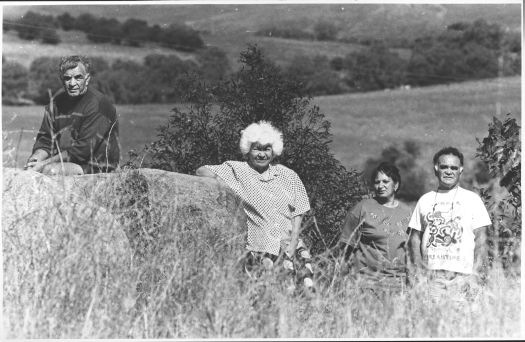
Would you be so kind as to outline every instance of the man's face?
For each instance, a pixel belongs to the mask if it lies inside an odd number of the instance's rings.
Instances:
[[[463,168],[460,163],[460,160],[457,156],[448,154],[449,155],[443,155],[439,157],[437,165],[435,165],[436,171],[436,176],[438,177],[439,185],[439,189],[452,189],[457,186],[459,182],[460,176],[463,170]]]
[[[72,97],[76,97],[84,94],[87,90],[90,78],[90,75],[87,73],[83,64],[79,63],[76,68],[69,69],[64,72],[62,76],[62,80],[63,86],[68,95]]]

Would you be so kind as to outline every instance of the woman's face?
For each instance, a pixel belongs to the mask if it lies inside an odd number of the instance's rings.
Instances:
[[[263,145],[259,143],[253,143],[248,154],[248,164],[257,171],[261,173],[265,171],[269,166],[273,158],[273,149],[271,144],[267,144]]]
[[[377,176],[376,176],[373,184],[376,197],[381,198],[386,200],[393,199],[395,195],[395,191],[397,190],[398,184],[393,181],[392,178],[386,175],[382,172],[378,172]]]

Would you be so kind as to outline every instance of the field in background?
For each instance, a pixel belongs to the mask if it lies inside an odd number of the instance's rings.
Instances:
[[[467,170],[472,164],[477,146],[476,138],[483,139],[488,133],[488,125],[494,115],[501,119],[509,112],[521,123],[521,77],[507,78],[406,90],[397,90],[345,95],[319,97],[312,99],[320,108],[332,125],[333,142],[332,149],[336,156],[346,167],[360,170],[367,158],[378,157],[384,148],[410,140],[418,142],[422,148],[422,155],[418,163],[424,169],[430,169],[430,161],[434,152],[444,145],[455,145],[462,149],[465,155]],[[4,166],[14,166],[21,167],[29,155],[34,138],[42,120],[43,110],[41,106],[20,107],[2,106],[2,121]],[[120,125],[122,156],[126,161],[128,151],[132,149],[139,151],[146,144],[156,139],[156,128],[165,123],[174,105],[136,105],[116,106],[120,117]]]
[[[298,54],[311,56],[322,55],[331,58],[338,56],[342,57],[362,47],[356,44],[273,38],[256,36],[255,32],[272,26],[281,27],[291,26],[310,31],[319,20],[335,24],[340,30],[339,38],[373,38],[388,41],[401,38],[410,39],[441,30],[448,25],[460,21],[470,22],[483,18],[512,31],[519,31],[521,27],[520,16],[515,14],[520,10],[519,4],[461,4],[457,5],[441,4],[423,4],[416,6],[412,4],[344,4],[248,5],[229,4],[225,5],[112,5],[62,5],[14,6],[3,5],[4,20],[14,20],[29,11],[56,16],[66,12],[76,17],[87,12],[96,17],[115,18],[122,22],[130,18],[146,20],[149,25],[159,24],[162,28],[172,23],[185,23],[200,32],[206,46],[217,46],[225,51],[234,70],[239,67],[239,52],[246,48],[247,43],[254,43],[264,50],[267,57],[281,65],[287,64]],[[193,54],[152,46],[137,48],[107,44],[93,44],[88,42],[83,34],[58,30],[63,43],[55,46],[20,41],[12,32],[4,33],[2,57],[27,65],[36,58],[46,56],[69,55],[73,50],[93,57],[98,56],[106,58],[110,61],[119,58],[141,62],[145,55],[154,53],[175,55],[183,59],[193,58]],[[408,57],[406,50],[400,50],[402,58]]]

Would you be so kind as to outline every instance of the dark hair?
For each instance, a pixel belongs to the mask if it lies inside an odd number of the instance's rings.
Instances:
[[[401,183],[401,179],[400,175],[399,170],[396,166],[390,163],[386,162],[382,162],[375,168],[371,175],[371,184],[374,184],[375,179],[377,176],[379,172],[381,172],[392,179],[394,183],[398,183],[398,190],[399,190]]]
[[[463,166],[464,158],[463,154],[456,148],[454,147],[445,147],[440,150],[434,155],[433,160],[434,165],[438,164],[438,161],[441,156],[446,155],[453,155],[459,158],[460,162],[460,165]]]
[[[80,56],[76,55],[72,56],[62,57],[59,66],[59,76],[61,80],[62,78],[62,74],[63,76],[64,72],[70,69],[74,68],[78,66],[78,64],[82,64],[85,68],[86,73],[90,74],[91,68],[91,64],[88,58],[84,56]]]

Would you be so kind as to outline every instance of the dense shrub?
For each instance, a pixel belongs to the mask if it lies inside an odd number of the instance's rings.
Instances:
[[[316,23],[313,28],[314,32],[315,39],[321,41],[325,41],[336,40],[339,29],[334,23],[326,21],[321,20]]]
[[[149,40],[150,30],[146,21],[131,18],[125,21],[122,25],[122,34],[124,38],[124,43],[128,45],[137,47],[142,45],[145,41]]]
[[[481,19],[471,23],[462,22],[449,25],[446,30],[434,36],[428,36],[419,38],[414,41],[412,55],[407,67],[407,71],[409,83],[413,85],[427,85],[493,77],[500,75],[512,75],[519,74],[519,58],[514,55],[518,45],[512,35],[507,35],[498,24],[490,24]],[[504,64],[498,64],[501,57]]]
[[[76,21],[76,19],[67,12],[62,13],[64,14],[59,15],[56,19],[60,26],[64,31],[69,31],[75,29]]]
[[[197,63],[199,64],[198,73],[205,79],[211,81],[215,81],[219,80],[223,78],[232,71],[230,66],[228,57],[224,51],[216,47],[211,47],[200,50],[197,55]]]
[[[62,87],[59,77],[58,70],[58,66],[61,58],[41,57],[34,60],[29,67],[29,73],[30,75],[28,87],[29,93],[29,97],[38,104],[47,104],[49,101],[49,95],[48,90],[55,92]]]
[[[56,31],[56,27],[57,25],[52,15],[43,15],[30,11],[27,12],[27,13],[14,23],[12,23],[7,27],[11,27],[16,30],[19,38],[26,40],[40,40],[46,44],[59,44],[60,39]]]
[[[103,18],[99,18],[92,27],[91,27],[86,31],[87,35],[86,37],[91,41],[97,43],[107,43],[120,44],[122,39],[122,29],[121,25],[117,20],[113,18],[109,19]]]
[[[193,51],[203,47],[204,43],[200,37],[198,32],[189,27],[185,25],[177,24],[172,24],[162,32],[160,40],[163,46],[174,49],[177,49],[185,51]]]
[[[397,87],[405,83],[406,62],[400,58],[398,54],[390,51],[388,47],[383,43],[374,43],[368,48],[348,54],[342,62],[342,67],[345,73],[345,80],[347,85],[351,91],[369,91]]]
[[[312,96],[317,95],[321,95],[336,94],[344,92],[347,90],[338,73],[331,68],[330,62],[327,57],[320,55],[315,56],[301,55],[296,55],[289,63],[285,70],[286,77],[289,77],[300,81],[306,93]]]
[[[348,208],[359,199],[362,191],[357,172],[345,169],[329,150],[330,126],[317,106],[312,105],[300,83],[286,78],[280,69],[263,58],[261,51],[257,47],[251,46],[241,53],[242,69],[227,80],[209,86],[194,77],[186,79],[184,90],[185,100],[191,104],[187,110],[174,108],[167,124],[158,129],[158,139],[150,145],[148,152],[152,158],[148,163],[149,167],[191,174],[201,165],[222,163],[227,160],[238,160],[242,158],[238,148],[239,132],[252,122],[267,120],[283,131],[285,139],[285,151],[278,161],[296,171],[305,185],[310,198],[312,208],[305,221],[303,236],[311,245],[313,252],[319,252],[334,243]]]
[[[489,124],[488,136],[478,142],[477,156],[488,166],[490,176],[496,179],[496,183],[489,183],[486,187],[481,189],[481,194],[490,213],[493,224],[489,230],[489,236],[492,247],[492,256],[497,260],[503,262],[503,266],[517,265],[519,268],[520,260],[521,236],[521,150],[520,127],[510,113],[503,122],[494,117],[493,122]]]
[[[12,104],[17,103],[19,99],[23,97],[26,94],[28,85],[28,70],[22,65],[18,63],[14,62],[10,62],[3,60],[2,65],[2,103],[7,104]]]

